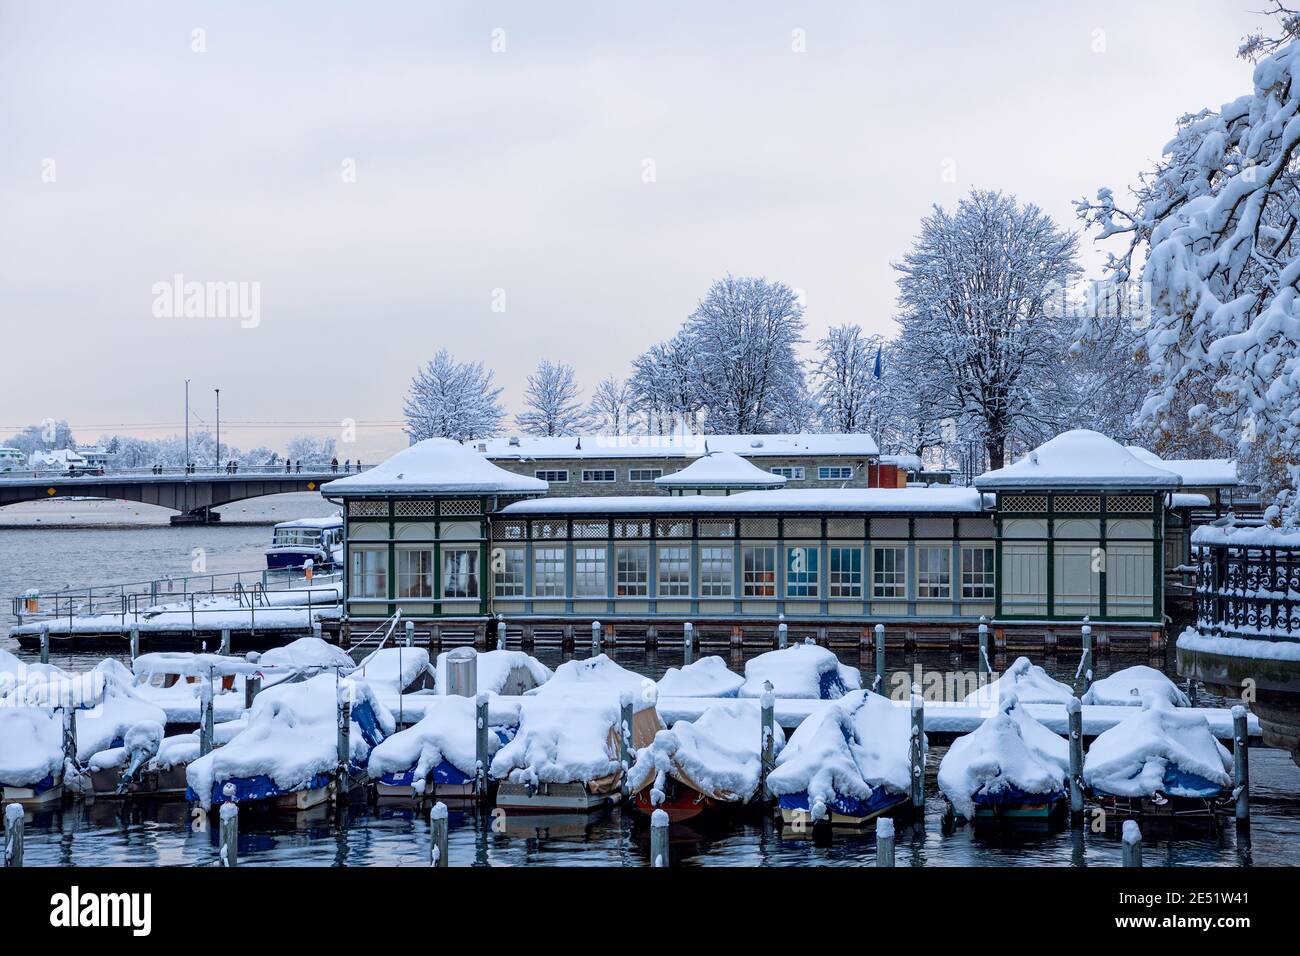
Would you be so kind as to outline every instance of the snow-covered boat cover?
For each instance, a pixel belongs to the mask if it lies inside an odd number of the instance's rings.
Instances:
[[[366,704],[375,719],[379,738],[391,734],[396,727],[392,715],[365,682],[340,681],[332,674],[320,674],[304,682],[278,685],[260,693],[250,710],[246,727],[225,745],[187,765],[187,784],[206,807],[211,801],[215,784],[239,778],[269,777],[280,790],[290,791],[307,787],[316,776],[334,771],[337,763],[337,719],[339,694],[351,696],[353,719],[349,742],[351,762],[364,766],[372,746],[364,727],[356,720]]]
[[[273,648],[261,654],[258,664],[269,675],[279,677],[281,672],[292,670],[308,673],[328,671],[331,675],[337,672],[347,676],[357,665],[348,652],[319,638],[303,637],[277,648]]]
[[[477,653],[476,658],[477,691],[481,693],[519,695],[546,683],[552,676],[551,670],[534,657],[520,651],[495,650]],[[448,685],[447,672],[447,659],[449,652],[442,652],[437,656],[436,665],[435,687],[438,694],[446,694]]]
[[[738,694],[742,697],[759,697],[763,694],[765,682],[771,682],[773,695],[780,698],[836,699],[861,688],[860,671],[856,668],[842,664],[832,652],[815,644],[810,639],[802,644],[793,644],[785,648],[761,654],[747,662],[745,668],[745,682]]]
[[[1169,489],[1179,487],[1183,480],[1176,472],[1141,460],[1119,443],[1095,431],[1079,429],[1062,433],[1039,446],[1019,461],[999,469],[989,471],[975,478],[974,485],[980,491],[1030,488]]]
[[[476,700],[472,698],[452,695],[433,698],[429,702],[423,718],[417,723],[385,739],[370,753],[367,772],[376,779],[386,774],[414,770],[413,789],[418,794],[424,792],[426,780],[434,768],[446,761],[467,777],[474,777],[477,765],[476,736]],[[494,754],[501,744],[496,733],[488,733],[489,754]]]
[[[521,700],[519,726],[515,736],[497,752],[491,763],[490,773],[493,778],[525,785],[544,783],[585,783],[591,793],[605,793],[616,789],[621,775],[619,733],[621,713],[618,695],[595,693],[561,693],[548,696],[526,696]]]
[[[865,690],[856,690],[806,718],[791,735],[776,762],[777,766],[768,778],[768,789],[775,797],[806,792],[813,821],[822,820],[836,796],[851,797],[866,803],[878,787],[897,794],[910,791],[911,708]]]
[[[1142,701],[1143,709],[1098,736],[1086,753],[1083,771],[1084,781],[1091,789],[1104,794],[1128,797],[1146,797],[1159,793],[1169,796],[1204,796],[1215,788],[1225,789],[1231,786],[1232,756],[1214,737],[1204,715],[1172,707],[1166,698],[1157,694],[1145,694]]]
[[[657,683],[657,692],[659,697],[692,697],[731,698],[737,696],[741,687],[745,684],[745,678],[728,669],[722,657],[714,655],[704,657],[680,668],[669,668]]]
[[[362,680],[374,686],[376,690],[400,693],[419,679],[422,674],[432,674],[428,649],[422,648],[399,647],[378,649],[362,660],[348,676],[354,680]]]
[[[1013,695],[1023,703],[1065,703],[1073,698],[1073,688],[1052,678],[1042,667],[1032,664],[1028,658],[1022,656],[1017,658],[999,677],[965,697],[965,703],[997,707],[1003,698]]]
[[[570,699],[591,696],[604,696],[618,706],[623,695],[630,697],[637,712],[653,708],[657,699],[656,684],[646,677],[623,668],[603,653],[589,659],[567,661],[556,668],[550,680],[541,686],[528,692],[527,696]]]
[[[761,714],[758,702],[737,700],[709,707],[697,721],[679,721],[670,729],[659,731],[650,746],[637,751],[636,761],[629,774],[629,785],[633,793],[653,784],[652,803],[661,803],[666,774],[710,798],[725,802],[747,802],[755,796],[761,777]],[[784,734],[779,725],[774,725],[774,746],[778,754],[784,745]]]
[[[760,489],[781,488],[787,483],[785,478],[759,468],[733,452],[715,451],[697,459],[683,469],[654,479],[657,488],[751,488]]]
[[[136,677],[145,680],[157,675],[178,675],[184,677],[215,677],[252,674],[258,672],[259,666],[242,657],[209,653],[177,652],[152,652],[140,655],[132,662],[131,669]]]
[[[976,797],[996,801],[999,797],[1022,794],[1046,796],[1063,792],[1069,768],[1068,742],[1045,727],[1025,710],[1013,693],[1001,699],[998,713],[988,718],[974,731],[955,740],[941,761],[938,773],[938,785],[959,815],[973,819]]]
[[[548,484],[542,480],[509,472],[490,462],[480,454],[450,439],[429,438],[404,449],[377,466],[359,474],[333,480],[321,486],[322,495],[343,496],[367,494],[541,494],[547,492]]]
[[[60,778],[64,764],[62,745],[62,719],[47,708],[2,705],[0,709],[0,785],[15,787],[29,787],[51,777]]]
[[[1121,670],[1094,683],[1082,698],[1082,703],[1091,705],[1142,706],[1145,695],[1154,694],[1176,707],[1190,707],[1190,700],[1165,674],[1147,665],[1136,665]]]

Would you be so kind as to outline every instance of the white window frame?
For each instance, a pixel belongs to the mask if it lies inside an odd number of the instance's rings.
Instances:
[[[906,600],[907,576],[907,550],[905,546],[897,545],[872,545],[872,597],[876,600]],[[891,553],[893,566],[889,568],[882,568],[880,558],[884,553]]]
[[[442,594],[442,600],[457,601],[478,601],[481,596],[481,587],[479,563],[479,550],[478,546],[468,547],[443,545],[440,550],[442,573],[440,583]],[[466,590],[466,594],[448,593],[449,584],[452,578],[452,569],[448,564],[448,558],[456,554],[464,554],[468,556],[467,587],[459,590]]]
[[[524,547],[495,547],[492,553],[494,596],[501,598],[522,597],[526,594],[526,552]]]
[[[734,585],[734,550],[732,546],[718,546],[700,545],[699,550],[699,597],[704,598],[732,598]]]
[[[649,546],[620,546],[615,548],[615,596],[623,598],[645,598],[649,596]]]
[[[658,546],[657,551],[657,592],[659,597],[689,597],[691,593],[691,548],[687,546]]]
[[[851,466],[836,465],[838,466],[818,466],[818,480],[831,481],[835,481],[852,480],[855,475],[855,468]]]
[[[916,562],[917,596],[918,600],[950,600],[952,595],[951,545],[918,545],[916,549]],[[931,563],[937,563],[936,567],[931,567]]]
[[[617,482],[617,469],[611,469],[602,468],[598,469],[583,469],[581,473],[581,482],[588,484],[594,483],[611,484]],[[596,475],[608,475],[608,478],[602,477],[590,477]]]
[[[996,569],[994,547],[985,545],[961,546],[960,552],[961,570],[961,595],[963,599],[982,600],[994,600],[996,596]],[[980,568],[975,569],[973,557],[977,553],[981,553]],[[971,570],[967,570],[967,554],[972,555]]]
[[[603,545],[598,546],[583,546],[574,548],[574,598],[598,598],[603,599],[608,596],[608,548]]]
[[[533,570],[533,597],[538,598],[562,598],[566,596],[567,585],[565,547],[534,547],[532,556]]]
[[[388,547],[359,547],[354,545],[351,549],[352,562],[349,593],[349,597],[370,600],[388,600],[387,580],[388,570]]]
[[[538,479],[547,481],[549,483],[568,483],[569,479],[569,469],[536,469],[533,476]],[[556,477],[547,477],[549,476],[558,476]]]

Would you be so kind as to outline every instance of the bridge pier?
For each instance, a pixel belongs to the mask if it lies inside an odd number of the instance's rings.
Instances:
[[[221,514],[211,507],[205,506],[181,514],[173,515],[169,518],[169,524],[174,525],[212,524],[221,522]]]

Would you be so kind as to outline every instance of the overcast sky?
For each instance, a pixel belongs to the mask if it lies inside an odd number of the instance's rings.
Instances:
[[[183,380],[190,377],[196,420],[212,422],[213,387],[222,388],[223,439],[274,448],[298,430],[338,434],[336,423],[304,428],[290,423],[359,421],[358,441],[339,454],[370,459],[399,447],[402,400],[414,368],[441,347],[492,366],[513,413],[526,374],[542,356],[575,364],[584,391],[678,327],[714,278],[726,273],[769,276],[805,292],[810,340],[835,323],[858,322],[867,332],[890,331],[896,262],[932,203],[949,205],[972,187],[1008,190],[1074,228],[1070,201],[1110,184],[1119,192],[1156,159],[1178,116],[1250,92],[1250,66],[1234,57],[1241,35],[1267,23],[1250,0],[1151,0],[1118,2],[740,3],[275,3],[2,3],[0,7],[0,310],[4,325],[0,386],[0,437],[46,418],[69,419],[82,441],[112,430],[156,437],[182,429]],[[258,284],[258,317],[157,317],[155,285],[184,281]],[[1094,272],[1101,258],[1087,238],[1085,265]]]

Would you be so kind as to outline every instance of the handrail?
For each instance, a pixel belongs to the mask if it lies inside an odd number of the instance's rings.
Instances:
[[[363,670],[366,665],[385,645],[394,632],[397,625],[400,621],[402,616],[402,611],[399,607],[396,612],[388,619],[378,626],[382,628],[384,624],[388,625],[386,632],[376,648],[358,663],[356,669]],[[366,642],[380,629],[377,628],[350,649],[349,654],[364,647]]]

